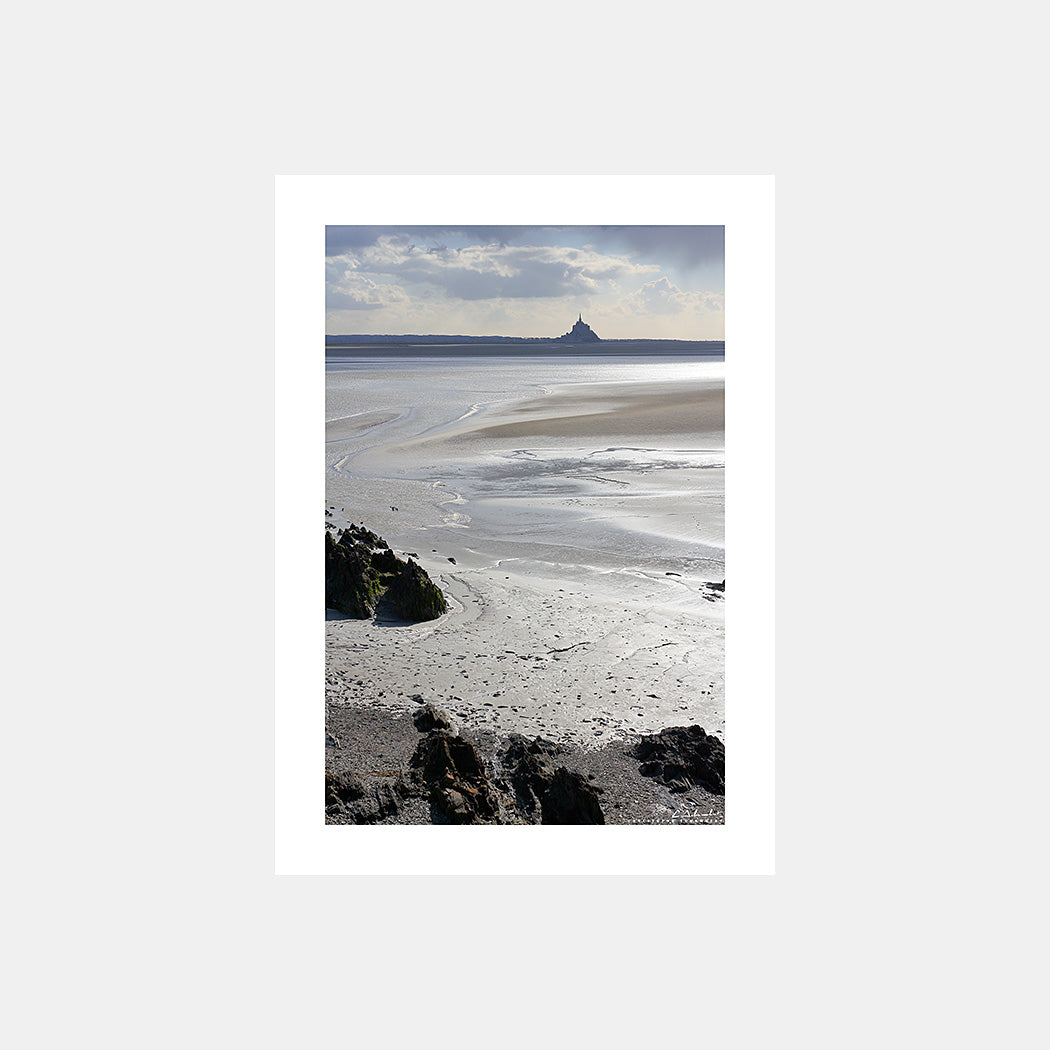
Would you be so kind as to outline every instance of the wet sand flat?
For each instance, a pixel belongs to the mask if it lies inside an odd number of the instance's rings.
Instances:
[[[668,384],[637,382],[628,384],[591,384],[553,389],[548,395],[495,406],[474,416],[469,423],[449,427],[404,443],[404,447],[439,441],[522,439],[537,437],[626,439],[662,435],[690,435],[722,438],[724,431],[724,386],[708,382]]]
[[[582,393],[570,390],[555,390],[549,397],[518,403],[504,411],[506,421],[479,425],[474,432],[479,436],[521,438],[536,436],[577,437],[636,437],[654,434],[684,434],[721,433],[724,429],[724,390],[707,386],[668,390],[665,384],[634,384],[630,390],[593,389]]]
[[[352,415],[326,421],[326,443],[346,440],[363,434],[398,417],[398,412],[363,412]]]

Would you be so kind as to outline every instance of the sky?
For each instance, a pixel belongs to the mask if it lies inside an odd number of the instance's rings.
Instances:
[[[724,339],[724,226],[327,226],[326,231],[326,334],[422,334],[558,337],[570,329],[579,316],[603,339],[659,338]]]

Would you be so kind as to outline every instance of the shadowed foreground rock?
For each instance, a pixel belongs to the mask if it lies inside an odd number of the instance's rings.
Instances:
[[[561,767],[557,771],[541,801],[543,824],[581,825],[605,824],[605,819],[595,793],[580,774]]]
[[[507,771],[521,806],[530,815],[540,810],[542,799],[555,775],[555,759],[568,751],[565,747],[539,737],[531,740],[520,734],[512,733],[501,756],[504,767]]]
[[[656,778],[674,792],[684,792],[697,785],[716,794],[725,794],[725,752],[723,743],[716,737],[708,734],[699,725],[685,727],[672,727],[642,738],[634,749],[634,756],[643,761],[639,771],[643,776]]]
[[[436,730],[421,740],[411,760],[411,766],[418,771],[429,788],[429,796],[432,807],[446,820],[454,824],[474,824],[494,822],[498,816],[499,808],[496,796],[487,776],[484,765],[471,742],[446,730]]]
[[[555,765],[554,758],[567,752],[566,748],[541,738],[530,740],[518,734],[513,735],[501,757],[503,767],[508,773],[516,795],[516,800],[508,794],[509,786],[497,777],[494,781],[471,741],[452,733],[450,719],[442,712],[429,704],[415,713],[414,722],[419,730],[430,733],[418,744],[410,764],[427,789],[433,810],[450,823],[463,824],[499,823],[503,821],[500,802],[523,813],[532,823],[555,824],[604,824],[605,820],[595,790],[577,773]]]
[[[412,793],[412,787],[400,779],[393,784],[378,784],[367,790],[357,777],[347,773],[335,774],[327,771],[325,779],[326,793],[326,812],[342,814],[355,824],[374,824],[384,819],[398,814],[403,799]]]
[[[335,703],[326,703],[325,770],[325,823],[332,825],[375,824],[426,825],[456,823],[483,825],[596,824],[725,824],[724,795],[697,785],[673,794],[655,776],[643,776],[635,750],[641,737],[615,742],[594,751],[521,734],[503,736],[472,724],[463,708],[447,715],[419,693],[405,699],[410,710],[393,711]],[[647,740],[652,748],[692,731],[678,728],[662,742],[659,734]],[[674,773],[666,749],[656,772]],[[714,752],[721,742],[704,735]]]
[[[326,806],[339,805],[345,802],[353,802],[365,797],[365,788],[358,778],[348,773],[333,773],[327,772],[325,779],[325,796]]]
[[[520,805],[527,815],[534,819],[538,812],[542,824],[604,824],[605,820],[594,789],[578,774],[563,767],[556,767],[556,759],[569,751],[562,746],[539,737],[531,741],[520,734],[512,734],[501,756],[504,766],[508,771]]]

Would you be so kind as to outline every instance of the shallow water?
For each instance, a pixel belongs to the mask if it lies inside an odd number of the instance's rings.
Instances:
[[[645,357],[428,358],[359,358],[326,364],[326,497],[336,511],[333,521],[362,520],[399,545],[440,545],[452,538],[496,558],[532,553],[542,564],[685,571],[712,580],[724,578],[724,431],[691,407],[724,384],[724,360]]]

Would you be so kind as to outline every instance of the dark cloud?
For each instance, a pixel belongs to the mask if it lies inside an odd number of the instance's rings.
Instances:
[[[390,236],[408,243],[435,246],[452,237],[464,237],[472,243],[506,245],[520,243],[528,234],[548,228],[535,226],[494,226],[427,225],[423,226],[326,226],[326,256],[330,257],[344,254],[354,249],[375,245],[381,237]]]
[[[448,240],[457,239],[480,245],[562,245],[571,240],[590,244],[604,251],[626,252],[641,260],[674,265],[685,270],[722,264],[724,256],[724,226],[495,226],[428,225],[422,226],[326,226],[326,256],[336,256],[377,244],[381,237],[393,237],[406,244],[416,244],[422,247],[440,247]]]
[[[607,248],[620,247],[643,258],[677,265],[681,269],[690,270],[701,266],[720,265],[724,264],[724,226],[604,226],[595,228],[600,231],[596,243]]]

